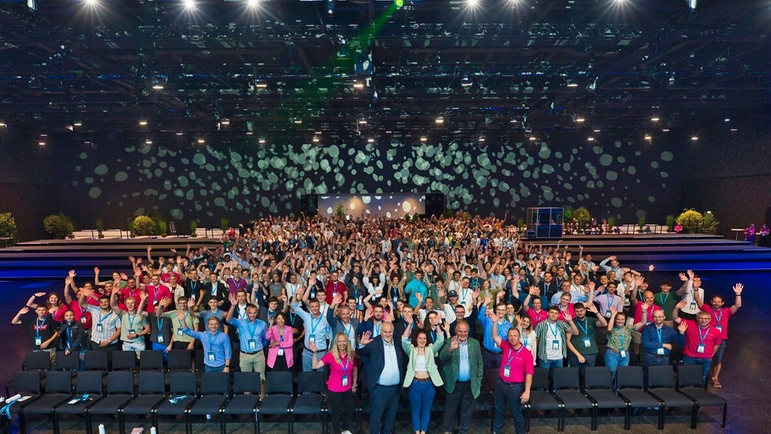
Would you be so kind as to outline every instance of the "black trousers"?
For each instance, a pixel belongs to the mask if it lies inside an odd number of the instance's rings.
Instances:
[[[370,413],[369,424],[371,434],[390,434],[394,432],[394,425],[398,404],[399,396],[401,389],[401,385],[385,386],[375,385],[370,392],[371,409]]]
[[[446,394],[444,421],[443,422],[443,431],[448,432],[453,432],[454,430],[457,415],[460,414],[460,420],[458,426],[458,434],[465,434],[469,429],[473,412],[474,398],[471,390],[471,386],[470,382],[456,382],[454,391]],[[460,411],[457,410],[460,405]]]
[[[502,360],[502,353],[494,353],[485,349],[483,352],[484,373],[483,380],[483,392],[486,391],[494,392],[498,378],[499,370]]]
[[[353,392],[350,390],[346,392],[329,392],[330,417],[332,420],[333,431],[335,434],[340,433],[344,430],[349,430],[352,426],[352,419],[355,408],[355,398]]]

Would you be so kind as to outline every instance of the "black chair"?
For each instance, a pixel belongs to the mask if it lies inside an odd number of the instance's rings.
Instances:
[[[136,371],[137,363],[136,353],[133,351],[114,351],[112,354],[112,364],[111,371],[127,371],[134,372]]]
[[[618,389],[618,395],[629,403],[626,416],[631,424],[631,408],[646,408],[659,407],[659,415],[658,426],[663,427],[663,405],[659,399],[652,396],[644,390],[644,372],[641,366],[618,367],[616,378]]]
[[[195,402],[187,413],[187,421],[188,429],[193,433],[191,415],[218,415],[221,431],[224,434],[225,426],[223,410],[229,394],[229,374],[222,372],[204,372],[201,377],[200,397]]]
[[[665,366],[652,366],[648,367],[648,392],[662,402],[660,409],[659,429],[663,429],[664,425],[664,407],[671,408],[689,408],[692,413],[695,409],[695,403],[690,398],[675,390],[674,370],[670,364]]]
[[[258,428],[256,419],[257,407],[259,404],[261,382],[259,373],[255,372],[235,372],[233,375],[234,380],[233,387],[233,396],[223,409],[223,414],[236,416],[245,415],[251,415],[254,433],[257,434]]]
[[[152,409],[154,426],[159,427],[158,423],[159,415],[170,416],[180,416],[187,415],[190,409],[196,400],[197,386],[196,377],[195,373],[185,372],[172,372],[170,376],[169,394],[166,399],[162,401]],[[185,433],[190,434],[189,420],[185,425]]]
[[[553,384],[554,394],[563,405],[560,410],[564,422],[565,411],[569,409],[580,410],[591,410],[592,417],[591,424],[591,431],[597,430],[597,418],[596,405],[598,404],[580,392],[580,388],[579,369],[574,367],[564,367],[553,370]]]
[[[118,410],[134,398],[134,373],[129,371],[114,371],[108,373],[107,380],[107,394],[86,409],[87,423],[92,431],[92,415],[118,415]]]
[[[693,400],[695,404],[692,414],[691,427],[694,430],[697,426],[698,410],[702,407],[722,407],[723,413],[721,425],[724,429],[726,425],[727,409],[727,402],[721,397],[706,390],[702,380],[702,367],[699,365],[682,365],[678,367],[678,390],[683,394]]]
[[[43,377],[45,377],[45,373],[51,370],[51,364],[50,353],[46,351],[34,351],[26,353],[22,368],[24,371],[39,371],[43,372]]]
[[[55,361],[52,367],[52,370],[65,371],[78,371],[80,368],[80,363],[79,352],[75,351],[68,354],[64,351],[57,351],[56,354]]]
[[[146,351],[141,351],[139,359],[139,367],[140,371],[164,371],[164,362],[163,353],[159,351],[145,350]]]
[[[556,400],[554,396],[549,393],[549,381],[548,370],[541,368],[534,368],[534,373],[531,388],[530,399],[525,405],[525,415],[526,431],[529,432],[530,428],[530,420],[532,411],[558,411],[558,431],[563,431],[564,427],[561,410],[564,405],[560,402]]]
[[[585,394],[596,403],[594,418],[596,419],[596,414],[599,409],[625,409],[625,416],[624,429],[629,431],[630,427],[631,409],[629,403],[614,393],[612,389],[613,385],[612,377],[609,368],[605,367],[586,367],[584,376],[585,384]]]
[[[19,414],[20,426],[26,426],[26,419],[28,415],[45,415],[51,417],[54,434],[59,434],[58,425],[54,409],[60,404],[69,401],[72,395],[72,373],[68,371],[52,371],[47,374],[46,390],[39,398],[27,404],[22,403],[20,409]]]
[[[109,370],[108,352],[104,351],[86,351],[85,356],[85,364],[84,369],[87,371],[95,370],[96,371],[101,371],[105,372]]]
[[[323,394],[326,390],[325,380],[326,374],[321,371],[311,371],[309,372],[300,372],[298,375],[298,394],[291,408],[292,418],[292,427],[289,432],[293,432],[294,415],[319,415],[321,426],[322,424],[322,433],[327,433],[329,412],[328,411],[328,405]]]
[[[168,354],[167,369],[168,372],[192,372],[192,355],[191,351],[185,350],[176,349],[172,349]]]
[[[292,372],[280,372],[275,371],[266,373],[266,395],[257,410],[257,429],[259,434],[260,428],[260,421],[263,415],[284,415],[288,416],[287,427],[287,432],[292,433],[292,427],[293,423],[291,415],[292,402],[294,398],[293,391],[293,376]]]
[[[165,396],[165,382],[163,373],[156,371],[139,372],[138,396],[120,408],[118,410],[120,425],[120,433],[125,434],[125,415],[134,415],[141,416],[150,415],[153,408],[164,400]]]
[[[15,394],[23,395],[24,401],[16,401],[9,409],[10,414],[20,414],[20,409],[26,405],[30,404],[41,396],[41,373],[37,371],[22,371],[14,373],[14,378],[10,384]],[[26,433],[26,424],[24,418],[19,415],[19,429],[21,433]],[[6,396],[12,396],[7,384],[6,389]]]
[[[86,415],[86,434],[92,434],[90,423],[88,423],[87,410],[95,401],[103,396],[104,392],[104,385],[103,383],[104,373],[99,371],[80,372],[76,378],[76,390],[69,401],[56,405],[54,411],[55,415],[54,422],[56,426],[54,431],[58,432],[58,426],[60,415]],[[71,402],[77,398],[78,402]],[[84,398],[88,395],[88,400]]]

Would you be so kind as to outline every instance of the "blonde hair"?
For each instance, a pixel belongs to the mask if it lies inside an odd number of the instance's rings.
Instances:
[[[337,364],[341,364],[341,356],[337,346],[337,342],[340,337],[342,337],[345,339],[347,351],[347,355],[349,363],[354,359],[355,355],[354,351],[350,342],[346,334],[342,332],[335,335],[334,342],[332,346],[331,351],[333,357]]]

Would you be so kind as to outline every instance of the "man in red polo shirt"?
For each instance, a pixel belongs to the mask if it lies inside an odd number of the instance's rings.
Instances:
[[[728,324],[729,320],[738,310],[742,305],[742,301],[741,294],[743,290],[743,284],[737,283],[733,288],[735,295],[735,304],[729,309],[724,309],[724,297],[718,294],[714,295],[711,300],[711,305],[704,304],[702,300],[697,297],[696,300],[701,310],[711,315],[711,321],[710,325],[718,329],[721,333],[722,342],[713,359],[713,374],[711,378],[713,384],[715,388],[723,387],[719,381],[719,376],[722,366],[722,360],[728,337]]]
[[[498,326],[497,321],[493,321],[491,336],[494,340],[496,345],[502,350],[502,357],[499,369],[499,383],[494,392],[494,402],[495,406],[493,424],[493,434],[499,434],[503,432],[505,413],[507,405],[513,416],[516,434],[523,434],[525,430],[524,418],[520,406],[529,400],[534,369],[533,356],[525,346],[520,342],[520,331],[516,327],[509,328],[506,342],[498,336]]]
[[[680,309],[688,304],[686,300],[682,300],[676,306],[673,312],[673,320],[680,325],[678,328],[681,334],[685,335],[684,357],[683,361],[685,365],[702,365],[702,380],[705,382],[711,366],[712,359],[715,353],[719,348],[722,342],[722,332],[715,327],[711,325],[712,318],[709,313],[702,311],[698,312],[696,321],[680,318],[679,313]]]

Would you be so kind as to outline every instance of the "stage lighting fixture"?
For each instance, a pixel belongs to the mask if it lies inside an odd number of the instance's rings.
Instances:
[[[140,126],[146,126],[148,124],[146,120],[140,120],[139,123]]]
[[[196,7],[196,1],[194,0],[183,0],[184,7],[189,10],[195,9]]]
[[[374,143],[375,141],[375,139],[373,138],[368,138],[367,141],[369,143]]]
[[[647,134],[644,137],[644,139],[648,141],[652,140],[652,136],[651,136]]]
[[[469,87],[473,85],[473,83],[471,79],[467,76],[464,76],[461,80],[461,86],[464,87]]]
[[[570,88],[574,88],[578,87],[578,84],[575,82],[571,80],[568,80],[567,83],[567,87]]]
[[[368,124],[366,119],[359,119],[358,122],[358,124],[363,126]]]
[[[668,128],[664,128],[663,127],[662,132],[668,132],[671,130]]]
[[[73,124],[74,127],[80,127],[82,126],[82,122],[79,120],[75,120]]]
[[[253,8],[257,7],[259,4],[259,0],[248,0],[247,3],[248,7]]]
[[[420,141],[425,143],[426,141],[427,143],[427,137],[423,136],[420,139]]]
[[[258,140],[259,145],[260,144],[264,144],[266,143],[266,139],[262,137],[261,136]]]
[[[730,131],[732,132],[736,132],[739,130],[736,128],[731,128]]]
[[[85,2],[88,6],[95,7],[93,6],[98,6],[99,2],[98,0],[85,0]]]
[[[221,125],[226,126],[230,125],[230,122],[228,118],[225,118],[221,120]]]
[[[594,129],[593,132],[596,133],[598,133],[602,131],[599,129]]]
[[[724,122],[730,122],[730,118],[726,118],[725,117]]]
[[[163,90],[164,88],[163,84],[159,83],[155,83],[152,85],[152,89],[157,90]]]
[[[530,136],[529,139],[531,141],[535,141],[536,139],[536,137],[532,136]]]
[[[0,122],[0,127],[5,127],[8,126],[4,123]]]
[[[326,0],[327,12],[329,16],[330,16],[334,15],[336,6],[336,0]]]
[[[444,122],[444,118],[440,116],[435,119],[435,123],[438,124],[443,124]]]
[[[577,117],[575,121],[579,123],[581,123],[585,122],[585,119],[582,117]]]
[[[151,139],[146,139],[145,144],[148,145],[152,145],[153,143]]]
[[[266,82],[264,81],[258,81],[255,86],[258,88],[263,89],[267,88],[268,86]]]
[[[404,0],[394,0],[394,3],[397,8],[399,8],[403,7],[404,3]]]
[[[482,143],[486,141],[484,140],[486,140],[484,136],[480,136],[478,140],[478,142]]]
[[[359,90],[364,88],[364,83],[360,82],[355,82],[353,85],[354,88]]]
[[[661,118],[655,116],[651,118],[651,121],[654,122],[658,122],[660,119]]]
[[[467,0],[467,6],[470,7],[475,7],[479,5],[479,0]]]
[[[688,6],[690,11],[695,11],[698,5],[698,0],[687,0]]]
[[[318,143],[320,140],[318,136],[314,136],[312,139],[313,144],[314,143]]]
[[[698,136],[692,136],[691,139],[692,141],[696,141],[698,140]]]
[[[197,140],[197,143],[200,144],[204,144],[205,142],[205,140],[201,138]]]
[[[181,136],[184,134],[181,132],[176,132],[176,136]]]
[[[593,137],[588,137],[587,140],[591,142],[595,140],[595,138]]]
[[[46,144],[45,142],[41,141],[37,143],[39,144],[37,145],[41,146],[45,146]]]

